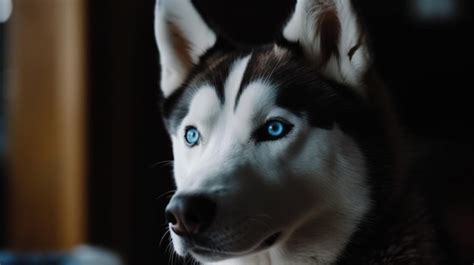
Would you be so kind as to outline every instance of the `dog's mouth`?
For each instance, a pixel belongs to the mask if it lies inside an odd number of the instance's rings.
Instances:
[[[262,244],[258,247],[261,248],[269,248],[275,244],[281,236],[282,232],[278,232],[270,236],[262,242]]]
[[[267,249],[271,247],[281,238],[282,232],[278,232],[271,235],[265,239],[259,244],[257,246],[250,249],[246,251],[233,252],[220,249],[218,246],[214,247],[205,247],[197,245],[192,246],[189,250],[191,254],[196,258],[200,260],[213,261],[217,261],[223,259],[231,258],[236,257],[248,255],[253,253]]]

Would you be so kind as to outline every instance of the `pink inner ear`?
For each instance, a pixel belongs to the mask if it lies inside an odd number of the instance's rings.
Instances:
[[[338,45],[341,35],[341,25],[338,17],[337,12],[334,6],[327,6],[323,7],[321,13],[316,22],[317,34],[320,38],[321,52],[321,57],[320,66],[324,66],[328,62],[332,55],[339,57]]]
[[[188,69],[192,66],[192,59],[190,53],[189,41],[184,37],[184,33],[179,29],[180,28],[171,22],[168,22],[168,25],[172,44],[176,51],[176,53],[179,58],[179,59],[185,68]]]

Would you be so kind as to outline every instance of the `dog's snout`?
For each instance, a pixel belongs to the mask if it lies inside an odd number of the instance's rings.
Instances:
[[[194,235],[204,231],[211,223],[215,215],[216,209],[216,203],[206,196],[200,195],[177,195],[171,200],[166,209],[166,219],[171,224],[171,228],[179,235]]]

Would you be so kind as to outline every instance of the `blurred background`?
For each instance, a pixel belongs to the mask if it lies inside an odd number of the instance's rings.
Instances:
[[[158,108],[159,90],[158,56],[153,33],[154,0],[13,0],[13,8],[10,16],[10,0],[0,0],[0,264],[15,264],[14,257],[19,255],[29,257],[29,264],[60,264],[65,255],[90,255],[81,264],[168,264],[170,260],[168,238],[162,240],[166,225],[163,214],[169,196],[160,196],[173,188],[170,166],[165,162],[172,159],[169,141],[162,124]],[[472,80],[473,62],[472,17],[472,0],[415,0],[383,1],[353,0],[364,19],[371,37],[371,45],[380,74],[387,84],[416,159],[409,177],[422,184],[444,236],[445,245],[451,252],[453,264],[472,264],[474,260],[474,201],[473,197],[474,161]],[[228,1],[210,0],[194,0],[199,10],[214,26],[231,38],[250,44],[268,43],[293,6],[293,0]],[[35,257],[53,253],[57,258],[49,263],[42,263]],[[93,259],[104,254],[109,259]],[[99,248],[78,247],[86,245]]]

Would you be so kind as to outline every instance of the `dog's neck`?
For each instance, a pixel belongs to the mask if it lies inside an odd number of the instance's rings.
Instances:
[[[254,255],[207,264],[206,265],[281,265],[289,264],[308,265],[326,265],[335,264],[339,256],[343,251],[350,238],[356,230],[359,222],[353,220],[361,220],[366,211],[358,213],[352,213],[351,216],[346,215],[342,215],[340,211],[335,211],[332,213],[327,213],[322,216],[307,221],[297,229],[285,240],[269,249]]]

